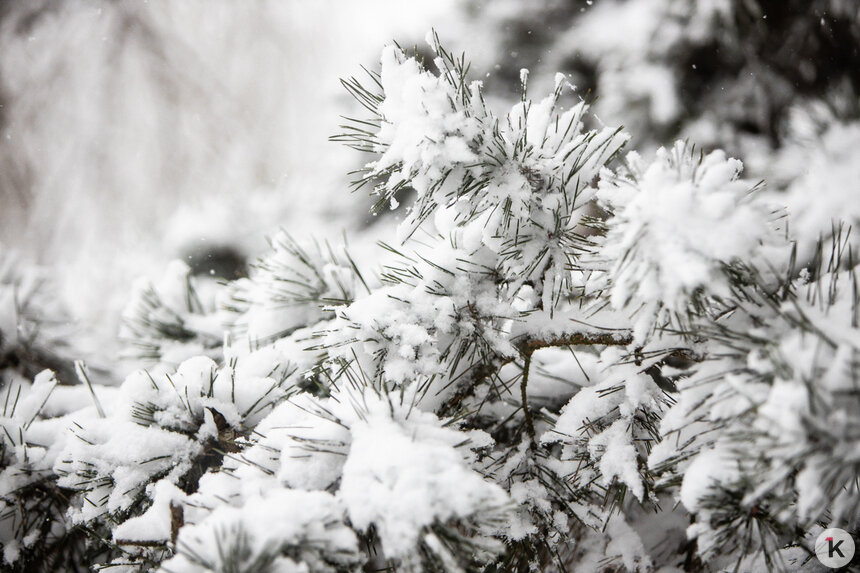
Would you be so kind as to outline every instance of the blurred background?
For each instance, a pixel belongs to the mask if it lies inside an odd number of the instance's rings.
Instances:
[[[367,209],[362,197],[348,193],[348,171],[361,164],[354,152],[326,140],[337,131],[340,117],[353,109],[338,80],[374,63],[382,46],[395,38],[414,42],[448,9],[447,2],[426,2],[406,10],[393,1],[339,2],[314,0],[281,2],[187,1],[2,1],[0,13],[0,241],[28,260],[50,268],[77,318],[108,323],[128,295],[129,284],[137,275],[158,274],[171,258],[183,258],[196,265],[211,263],[220,274],[239,273],[244,259],[264,249],[266,235],[282,225],[298,237],[312,231],[337,235],[363,226]]]
[[[369,159],[327,140],[338,131],[341,115],[361,114],[337,81],[376,65],[381,47],[391,41],[425,50],[424,35],[433,27],[452,52],[465,51],[494,106],[519,98],[519,69],[529,67],[531,95],[541,98],[559,70],[578,88],[575,96],[592,102],[598,122],[624,126],[633,136],[630,146],[644,154],[686,137],[706,150],[721,147],[745,162],[747,178],[762,179],[791,214],[791,233],[805,248],[832,231],[831,213],[841,213],[849,225],[860,222],[860,5],[857,0],[374,0],[259,0],[244,2],[221,0],[0,0],[0,245],[22,265],[39,266],[53,286],[52,297],[93,350],[111,351],[121,309],[136,276],[157,277],[171,259],[184,259],[197,273],[233,278],[245,272],[247,262],[265,250],[265,238],[281,226],[295,236],[337,237],[345,232],[359,251],[378,240],[397,215],[368,217],[369,197],[349,193],[350,172]]]

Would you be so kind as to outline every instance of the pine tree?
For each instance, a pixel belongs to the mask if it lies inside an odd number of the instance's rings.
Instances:
[[[812,544],[823,523],[857,532],[860,504],[858,485],[858,292],[850,229],[835,226],[807,263],[787,236],[788,218],[757,183],[741,178],[743,164],[720,151],[705,153],[684,140],[646,156],[624,151],[629,134],[599,122],[559,74],[549,96],[530,100],[527,71],[520,72],[519,101],[503,116],[492,110],[464,58],[448,52],[433,34],[429,38],[438,74],[395,44],[383,50],[380,71],[343,81],[367,115],[346,121],[337,140],[370,155],[354,184],[377,196],[376,208],[403,211],[397,235],[380,242],[381,263],[375,270],[358,264],[345,245],[323,244],[279,233],[249,275],[205,296],[187,268],[174,263],[160,284],[138,284],[124,317],[129,354],[147,364],[116,386],[94,384],[84,364],[76,363],[77,386],[61,386],[49,370],[15,387],[6,381],[0,474],[0,538],[5,568],[20,571],[76,570],[200,572],[507,571],[795,570],[811,566]]]

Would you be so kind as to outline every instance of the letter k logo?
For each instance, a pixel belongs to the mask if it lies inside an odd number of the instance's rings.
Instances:
[[[829,568],[835,569],[843,567],[850,563],[855,553],[855,543],[853,537],[847,531],[837,528],[828,528],[820,533],[815,542],[815,552],[816,556],[821,563]]]
[[[840,540],[835,543],[833,537],[827,537],[826,539],[828,543],[828,556],[832,558],[836,554],[843,558],[845,557],[840,548],[845,539]]]

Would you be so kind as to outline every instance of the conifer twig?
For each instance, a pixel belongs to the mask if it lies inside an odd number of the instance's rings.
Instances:
[[[633,342],[632,334],[627,329],[610,333],[593,333],[575,332],[563,335],[557,338],[542,339],[528,336],[520,340],[517,344],[518,349],[524,354],[529,354],[539,349],[555,347],[595,345],[610,346],[627,346]]]
[[[520,386],[522,406],[524,414],[526,428],[530,438],[532,447],[534,447],[535,437],[535,431],[532,417],[527,402],[527,390],[528,378],[531,360],[531,356],[532,352],[527,352],[524,356],[524,360],[523,373]]]

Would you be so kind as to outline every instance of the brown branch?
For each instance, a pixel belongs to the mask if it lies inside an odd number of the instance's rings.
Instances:
[[[523,372],[520,386],[521,394],[522,407],[524,414],[526,428],[531,439],[532,448],[534,447],[535,437],[535,431],[532,417],[527,402],[527,388],[528,378],[531,360],[531,352],[524,355],[524,361]]]
[[[530,337],[526,337],[515,344],[523,355],[532,353],[536,350],[543,348],[556,347],[564,347],[574,345],[581,345],[627,346],[633,342],[633,335],[628,331],[624,330],[620,330],[615,332],[601,333],[587,333],[579,332],[567,334],[555,339],[543,339]]]
[[[625,346],[633,343],[633,338],[629,331],[620,331],[612,333],[586,333],[578,332],[569,334],[553,339],[543,339],[526,337],[515,344],[524,359],[523,373],[520,385],[521,397],[526,429],[530,437],[531,447],[535,448],[535,431],[533,418],[527,404],[527,387],[532,354],[537,350],[544,348],[557,347],[564,347],[574,345],[597,345],[608,346],[612,345]]]
[[[167,547],[167,540],[158,541],[154,540],[134,540],[116,539],[115,541],[116,545],[121,546],[149,547]]]
[[[175,544],[179,531],[185,525],[184,516],[184,509],[182,505],[171,502],[169,506],[171,517],[171,535],[170,537],[171,543]]]
[[[526,390],[528,379],[528,366],[532,353],[543,348],[583,345],[624,346],[631,344],[633,340],[632,334],[625,330],[603,333],[587,333],[579,332],[567,334],[555,339],[542,339],[526,335],[519,338],[514,344],[522,357],[527,361],[521,385],[521,393],[526,421],[530,434],[534,437],[534,429],[531,416],[526,404]],[[513,361],[513,357],[505,356],[497,356],[498,360],[494,360],[495,368],[489,365],[485,368],[477,368],[477,375],[473,376],[467,385],[441,406],[440,411],[446,413],[457,407],[464,398],[471,395],[475,387],[503,366]]]

